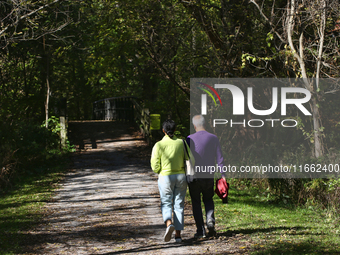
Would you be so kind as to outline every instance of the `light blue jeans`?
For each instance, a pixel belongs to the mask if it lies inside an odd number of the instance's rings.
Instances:
[[[172,221],[175,227],[175,230],[184,230],[184,204],[187,186],[186,178],[185,174],[173,174],[175,175],[163,176],[159,176],[158,181],[158,185],[160,193],[161,205],[161,209],[164,222],[168,220],[172,220],[172,210],[174,213],[174,220]]]

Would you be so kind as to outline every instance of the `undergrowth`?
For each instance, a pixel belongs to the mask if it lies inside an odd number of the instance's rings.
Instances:
[[[303,205],[297,205],[287,198],[281,197],[268,196],[269,192],[246,183],[251,180],[228,180],[232,186],[229,192],[229,204],[223,204],[219,198],[215,195],[216,219],[219,230],[219,235],[224,236],[243,235],[246,241],[244,247],[242,247],[247,254],[339,254],[340,250],[340,221],[339,214],[334,211],[334,208],[326,208],[319,206],[311,206],[307,203]]]
[[[67,157],[59,157],[58,159],[50,160],[43,165],[37,168],[35,172],[24,172],[20,177],[13,180],[11,185],[1,190],[0,195],[0,254],[21,254],[25,248],[29,246],[34,235],[31,231],[40,221],[44,215],[43,205],[50,200],[57,183],[61,180],[68,161]]]

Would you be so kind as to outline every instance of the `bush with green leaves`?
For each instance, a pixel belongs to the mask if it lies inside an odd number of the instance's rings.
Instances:
[[[61,148],[58,127],[56,123],[56,118],[49,120],[50,128],[46,129],[44,125],[40,125],[20,122],[16,123],[1,123],[0,128],[0,160],[0,187],[8,185],[13,178],[21,176],[23,174],[33,174],[38,171],[43,171],[44,167],[50,159],[60,156],[65,152],[65,149]],[[66,151],[70,151],[71,146],[67,146]]]

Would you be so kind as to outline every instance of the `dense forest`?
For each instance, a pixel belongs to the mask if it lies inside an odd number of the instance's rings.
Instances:
[[[254,134],[251,130],[229,129],[224,137],[228,140],[223,143],[226,160],[235,164],[242,162],[255,164],[268,159],[274,162],[294,160],[298,163],[339,163],[340,156],[339,113],[340,105],[338,98],[340,88],[336,79],[340,76],[339,60],[340,7],[337,0],[304,1],[298,0],[242,0],[198,1],[165,0],[107,1],[98,0],[80,1],[59,0],[29,1],[0,1],[0,149],[1,185],[8,183],[13,176],[21,171],[32,171],[40,162],[50,158],[61,152],[58,134],[58,116],[66,100],[68,120],[87,120],[92,118],[92,103],[100,99],[119,96],[134,96],[153,113],[161,114],[162,121],[171,116],[178,124],[178,133],[183,136],[190,133],[190,78],[200,77],[233,78],[302,78],[306,89],[314,96],[308,107],[313,114],[312,118],[300,120],[299,134],[289,146],[281,147],[282,142],[291,139],[291,133],[263,129],[261,134]],[[300,203],[316,200],[335,205],[340,185],[339,179],[270,179],[259,182],[249,180],[249,184],[269,189],[278,197],[287,196]],[[266,107],[271,98],[260,92],[257,100]],[[326,87],[318,83],[318,78],[327,78],[335,81]]]

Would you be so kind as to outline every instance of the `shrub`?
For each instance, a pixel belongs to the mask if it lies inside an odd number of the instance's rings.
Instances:
[[[0,126],[0,159],[1,157],[0,166],[0,187],[10,185],[11,180],[15,177],[19,177],[24,173],[32,174],[37,171],[42,171],[43,167],[49,159],[58,155],[61,155],[63,151],[60,146],[60,140],[58,134],[39,125],[20,122],[21,123],[12,124],[2,123]]]

